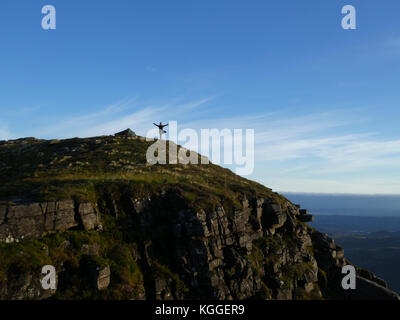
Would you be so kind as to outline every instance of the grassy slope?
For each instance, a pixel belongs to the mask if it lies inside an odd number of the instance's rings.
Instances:
[[[0,144],[0,178],[2,182],[0,186],[0,200],[9,200],[15,198],[31,198],[35,200],[50,200],[76,197],[90,199],[94,197],[97,187],[106,184],[118,182],[133,185],[132,191],[139,194],[164,190],[172,186],[180,188],[187,199],[193,202],[197,206],[203,206],[212,205],[219,201],[235,204],[238,193],[255,194],[265,197],[282,198],[267,188],[255,182],[245,179],[234,174],[229,170],[212,164],[204,165],[147,165],[145,156],[147,148],[153,143],[138,139],[129,139],[110,136],[81,139],[77,138],[57,141],[35,140],[18,140],[11,144]]]

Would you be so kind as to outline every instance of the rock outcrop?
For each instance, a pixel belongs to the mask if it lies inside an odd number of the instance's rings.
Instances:
[[[95,284],[95,288],[98,290],[102,290],[107,289],[110,283],[110,278],[111,274],[109,265],[106,266],[101,268],[102,267],[97,267],[96,271]]]
[[[80,204],[69,200],[52,203],[8,204],[2,207],[2,240],[8,242],[40,238],[46,234],[81,226],[82,230],[93,230],[100,222],[97,210],[109,213],[117,219],[135,239],[136,247],[134,255],[143,275],[143,281],[140,285],[148,299],[261,299],[367,299],[398,299],[398,295],[386,288],[386,284],[371,273],[357,277],[357,290],[348,292],[341,289],[341,267],[351,263],[344,258],[344,252],[330,237],[307,226],[299,218],[305,215],[299,212],[299,208],[288,202],[278,203],[262,198],[247,199],[244,195],[240,200],[241,208],[227,212],[222,205],[212,210],[182,208],[179,204],[179,195],[172,192],[156,195],[150,198],[135,199],[126,194],[112,201],[106,201],[105,207],[95,210],[89,202]],[[11,279],[0,289],[0,296],[15,299],[47,298],[55,292],[45,292],[39,288],[39,275],[20,274],[17,279]],[[94,278],[94,290],[106,291],[112,281],[113,268],[108,265],[102,267],[94,265],[88,269]],[[82,245],[81,252],[87,256],[100,256],[101,244]],[[61,286],[69,286],[65,279],[74,279],[64,264],[59,274],[62,280]],[[62,243],[67,253],[70,243]],[[136,299],[145,297],[137,294]]]
[[[90,203],[81,203],[71,200],[63,200],[51,202],[35,202],[31,203],[15,202],[11,202],[0,204],[0,242],[10,243],[25,240],[39,239],[48,234],[56,232],[61,232],[73,228],[82,228],[86,230],[91,230],[101,225],[97,212]]]
[[[302,216],[297,208],[288,201],[282,204],[273,203],[265,199],[241,199],[242,209],[228,212],[221,206],[212,211],[185,209],[174,211],[161,203],[170,204],[172,200],[167,194],[154,199],[130,200],[130,218],[143,244],[142,263],[149,267],[149,282],[154,284],[154,295],[149,296],[158,299],[178,299],[182,298],[193,299],[243,299],[259,297],[278,299],[321,298],[326,297],[329,293],[320,274],[328,274],[330,285],[338,290],[338,297],[353,298],[339,288],[341,279],[332,280],[341,271],[341,267],[349,262],[345,260],[343,249],[335,245],[333,240],[326,235],[313,230],[297,219]],[[171,269],[190,290],[186,293],[177,291],[176,284],[171,284],[171,279],[154,276],[157,272],[157,264],[161,261]]]
[[[135,131],[134,133],[131,129],[128,128],[128,129],[122,131],[114,134],[116,135],[114,136],[121,137],[136,137]]]
[[[369,280],[359,276],[357,276],[356,281],[356,289],[348,292],[348,298],[354,300],[400,300],[399,295],[376,282]]]

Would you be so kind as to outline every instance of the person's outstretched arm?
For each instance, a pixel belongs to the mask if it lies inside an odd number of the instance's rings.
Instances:
[[[168,124],[165,124],[164,127],[168,126]]]

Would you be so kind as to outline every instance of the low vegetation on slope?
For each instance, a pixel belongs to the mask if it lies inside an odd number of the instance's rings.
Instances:
[[[156,192],[174,186],[179,186],[184,194],[194,205],[203,206],[212,206],[221,200],[227,205],[237,205],[236,199],[238,192],[254,196],[255,191],[259,196],[281,198],[269,189],[255,182],[245,179],[234,174],[229,170],[212,164],[200,165],[183,165],[179,164],[149,165],[146,160],[146,150],[153,142],[137,137],[133,138],[108,136],[82,139],[78,138],[63,140],[39,140],[31,138],[0,142],[0,178],[2,182],[0,186],[0,200],[9,200],[13,198],[27,198],[38,201],[75,198],[93,199],[96,188],[107,183],[120,182],[132,185],[135,192],[140,193]]]

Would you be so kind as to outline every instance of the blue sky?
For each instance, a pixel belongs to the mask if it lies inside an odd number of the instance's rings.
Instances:
[[[113,1],[1,0],[0,8],[0,140],[33,135],[42,138],[59,138],[108,134],[129,127],[143,136],[155,121],[177,120],[180,128],[254,128],[256,135],[256,161],[254,174],[250,178],[261,182],[277,191],[355,193],[387,193],[400,194],[400,84],[400,2],[394,0],[330,1],[311,0],[255,1],[193,1],[189,0],[147,1],[117,0]],[[41,7],[47,4],[54,5],[57,11],[57,30],[44,31],[41,27]],[[341,8],[349,3],[357,8],[357,30],[342,30],[341,25]]]

